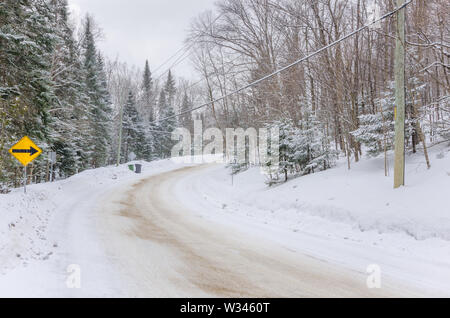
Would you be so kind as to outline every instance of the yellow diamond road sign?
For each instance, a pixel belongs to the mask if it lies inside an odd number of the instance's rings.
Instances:
[[[32,140],[25,136],[25,137],[21,139],[18,143],[13,146],[9,151],[22,165],[26,166],[38,157],[39,157],[42,151]]]

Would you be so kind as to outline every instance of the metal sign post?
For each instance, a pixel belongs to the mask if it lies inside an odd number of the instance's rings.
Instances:
[[[24,185],[24,192],[26,195],[27,191],[26,189],[27,181],[27,166],[24,166],[24,181],[23,179]]]

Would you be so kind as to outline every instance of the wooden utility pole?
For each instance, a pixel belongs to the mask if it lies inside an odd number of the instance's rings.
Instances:
[[[395,93],[395,101],[396,105],[395,112],[395,147],[394,170],[394,188],[398,188],[405,185],[405,8],[403,8],[397,12],[397,31],[395,57],[395,80],[396,84]],[[400,7],[404,5],[405,0],[397,0],[397,6]]]

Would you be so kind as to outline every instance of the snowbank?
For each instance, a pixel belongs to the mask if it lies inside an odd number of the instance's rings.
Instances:
[[[384,177],[384,158],[364,159],[359,163],[353,165],[351,170],[347,169],[346,164],[342,163],[336,168],[327,171],[298,178],[284,184],[268,188],[264,183],[264,177],[256,167],[234,177],[234,186],[232,186],[229,171],[217,169],[214,173],[203,175],[202,180],[198,180],[196,190],[225,211],[244,211],[248,214],[267,217],[291,224],[301,224],[307,217],[319,217],[330,221],[348,224],[358,231],[376,231],[380,233],[402,233],[419,240],[434,238],[450,241],[450,148],[442,148],[431,152],[432,168],[427,170],[423,155],[418,154],[408,156],[406,168],[406,187],[397,190],[393,189],[393,177]]]
[[[256,167],[235,176],[233,182],[229,171],[221,166],[213,166],[199,175],[189,176],[179,181],[175,189],[176,196],[196,215],[214,222],[237,228],[258,238],[275,242],[282,248],[295,253],[299,253],[365,273],[368,265],[375,264],[380,265],[383,274],[435,295],[449,295],[450,277],[450,148],[431,150],[432,169],[427,170],[423,154],[408,155],[406,170],[406,187],[398,190],[393,190],[392,166],[389,177],[384,176],[384,158],[364,159],[348,170],[345,162],[330,170],[294,179],[284,184],[269,188],[264,182],[265,178]]]
[[[95,222],[92,210],[101,195],[120,185],[135,182],[154,174],[179,168],[184,165],[167,160],[149,163],[143,162],[133,162],[143,164],[143,173],[138,175],[128,169],[128,164],[85,171],[68,179],[56,182],[27,186],[27,194],[23,194],[23,189],[16,189],[8,194],[0,194],[0,296],[49,296],[49,288],[43,289],[42,285],[54,281],[63,282],[55,288],[53,296],[62,296],[59,291],[64,290],[65,274],[67,263],[61,259],[83,259],[90,256],[89,264],[98,263],[98,270],[94,271],[98,277],[106,276],[104,266],[108,261],[101,248],[97,245]],[[102,282],[94,286],[95,278],[91,287],[83,290],[92,291],[84,296],[96,296],[105,295],[107,289]],[[50,275],[61,275],[59,279],[48,279]],[[108,294],[114,296],[121,295],[117,291]],[[77,253],[80,255],[69,255],[69,253]],[[111,277],[104,277],[105,282]]]

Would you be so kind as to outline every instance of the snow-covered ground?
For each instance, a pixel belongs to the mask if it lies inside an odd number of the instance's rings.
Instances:
[[[431,151],[432,168],[427,171],[423,156],[419,154],[408,156],[406,172],[407,186],[398,190],[392,190],[392,177],[384,177],[383,158],[365,159],[348,171],[345,164],[324,172],[299,178],[271,188],[264,185],[264,176],[255,168],[235,176],[233,186],[228,170],[220,165],[212,165],[196,174],[188,174],[178,181],[173,193],[186,208],[210,221],[236,228],[255,237],[275,242],[287,250],[296,251],[341,266],[365,273],[368,265],[375,264],[380,266],[383,274],[428,293],[450,296],[450,148],[442,147]],[[115,257],[107,253],[102,242],[102,220],[96,211],[100,198],[106,198],[108,193],[122,189],[127,190],[135,183],[156,174],[179,168],[183,165],[168,160],[144,164],[143,174],[137,175],[127,169],[126,165],[86,171],[69,179],[53,183],[29,186],[26,196],[20,188],[7,195],[0,195],[0,296],[42,296],[71,297],[126,296],[126,289],[114,269]],[[71,263],[90,269],[82,290],[66,289],[67,268]]]
[[[432,169],[427,170],[423,154],[408,155],[406,168],[407,186],[397,190],[393,190],[393,177],[384,177],[384,158],[364,159],[349,171],[345,162],[331,170],[298,178],[287,183],[269,188],[264,183],[264,177],[256,167],[234,177],[233,186],[229,171],[217,166],[198,176],[192,176],[178,182],[177,197],[184,197],[189,207],[201,215],[216,222],[224,222],[278,242],[288,249],[307,253],[312,256],[364,272],[369,264],[378,264],[386,275],[398,278],[420,289],[450,296],[450,150],[447,146],[431,150]]]
[[[118,187],[127,187],[152,175],[179,168],[181,166],[169,160],[149,163],[143,163],[143,173],[138,175],[128,169],[127,165],[89,170],[68,179],[52,183],[27,186],[27,194],[23,194],[23,189],[15,189],[11,194],[0,194],[0,297],[75,297],[122,296],[122,289],[118,280],[110,265],[114,261],[104,252],[97,224],[101,221],[94,212],[94,208],[98,203],[98,198]],[[69,276],[72,264],[90,268],[90,277],[82,280],[89,283],[83,287],[83,293],[77,290],[66,288],[66,282]]]
[[[196,193],[202,193],[204,198],[221,207],[227,212],[244,211],[249,215],[271,219],[296,227],[304,225],[305,218],[315,217],[350,225],[359,232],[374,231],[381,233],[398,233],[407,235],[417,240],[435,238],[450,241],[450,149],[442,149],[438,152],[432,152],[432,168],[427,170],[424,157],[418,154],[408,157],[406,169],[407,186],[397,190],[393,190],[393,177],[384,177],[384,158],[364,159],[359,163],[353,164],[351,170],[347,169],[346,163],[342,162],[338,167],[327,171],[301,177],[287,183],[270,188],[264,184],[265,177],[258,168],[253,168],[234,177],[234,187],[228,170],[219,169],[188,181],[200,186],[196,189]]]

